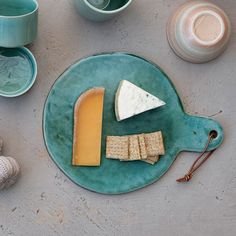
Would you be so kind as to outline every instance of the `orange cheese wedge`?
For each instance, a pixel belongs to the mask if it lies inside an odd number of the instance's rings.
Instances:
[[[105,90],[104,88],[94,88],[87,91],[80,96],[77,101],[75,105],[74,112],[74,127],[73,150],[73,154],[72,165],[79,166],[100,166],[101,158],[101,145],[102,129],[103,109],[103,105]]]

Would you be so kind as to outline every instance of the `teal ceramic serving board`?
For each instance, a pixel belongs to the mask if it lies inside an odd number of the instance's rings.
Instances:
[[[73,181],[77,184],[87,189],[97,192],[107,194],[116,194],[125,193],[139,189],[156,181],[170,168],[177,156],[182,151],[194,151],[198,152],[202,151],[207,141],[209,133],[214,130],[219,134],[210,145],[209,150],[217,148],[223,142],[223,132],[221,126],[216,122],[210,119],[206,118],[191,116],[185,113],[177,93],[173,85],[165,73],[156,65],[140,57],[133,55],[121,53],[111,53],[109,54],[96,55],[81,60],[70,67],[65,71],[55,83],[49,94],[44,108],[43,127],[45,142],[50,155],[55,162],[64,173]],[[106,90],[104,106],[103,131],[102,138],[102,161],[100,167],[75,167],[71,166],[72,156],[73,128],[73,111],[74,105],[78,97],[85,91],[94,87],[104,87]],[[141,162],[122,162],[115,160],[109,160],[105,158],[105,140],[107,135],[125,135],[132,134],[153,132],[161,130],[163,134],[166,153],[156,165],[151,165]],[[125,79],[133,83],[161,99],[166,102],[165,106],[136,116],[121,122],[116,121],[114,106],[115,94],[120,81]]]

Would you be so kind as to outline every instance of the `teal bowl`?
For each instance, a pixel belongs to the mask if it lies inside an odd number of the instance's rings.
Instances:
[[[124,10],[131,4],[132,0],[110,0],[110,2],[108,6],[104,9],[100,9],[95,7],[87,0],[74,0],[75,5],[77,10],[78,10],[79,14],[86,18],[90,20],[99,22],[100,21],[105,21],[110,19],[117,15]]]
[[[13,48],[15,49],[7,48],[0,48],[0,96],[7,97],[16,97],[21,95],[27,92],[33,85],[36,79],[37,73],[37,66],[36,61],[32,53],[26,48],[22,47],[23,48]]]
[[[37,35],[38,21],[38,4],[36,0],[0,0],[0,47],[13,48],[20,47],[28,44],[34,41]]]

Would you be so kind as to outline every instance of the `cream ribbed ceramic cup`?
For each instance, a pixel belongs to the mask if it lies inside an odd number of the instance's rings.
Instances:
[[[211,3],[203,1],[192,1],[186,3],[179,8],[171,17],[168,23],[167,28],[167,36],[169,43],[171,47],[178,56],[187,61],[194,63],[203,63],[214,59],[220,55],[225,49],[228,43],[230,37],[231,31],[231,27],[229,19],[225,12],[217,6]]]

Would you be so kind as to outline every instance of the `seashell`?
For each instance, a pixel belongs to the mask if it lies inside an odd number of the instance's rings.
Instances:
[[[0,137],[0,156],[2,153],[3,145],[3,141]]]
[[[20,169],[19,165],[15,159],[11,157],[8,157],[0,156],[0,190],[7,188],[8,188],[14,184],[17,180],[20,174]]]

